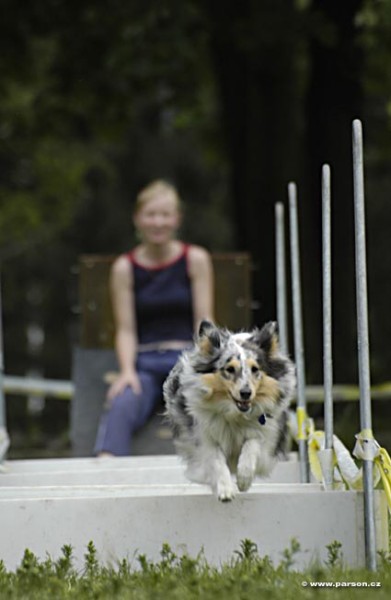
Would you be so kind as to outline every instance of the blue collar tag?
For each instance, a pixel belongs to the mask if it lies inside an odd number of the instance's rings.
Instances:
[[[261,414],[258,420],[261,425],[265,425],[266,421],[266,417],[265,414]]]

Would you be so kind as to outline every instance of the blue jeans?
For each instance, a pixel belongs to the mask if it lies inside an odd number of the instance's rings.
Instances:
[[[153,412],[162,397],[162,386],[168,374],[177,361],[182,350],[145,351],[138,355],[136,366],[143,392],[137,396],[128,385],[122,393],[115,397],[110,406],[101,417],[95,447],[95,453],[107,452],[119,456],[126,456],[131,454],[131,438],[133,433],[144,425]]]

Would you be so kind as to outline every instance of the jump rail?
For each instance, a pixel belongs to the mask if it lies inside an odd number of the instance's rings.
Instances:
[[[26,395],[37,396],[44,396],[48,399],[54,399],[68,401],[72,400],[75,388],[74,384],[68,380],[55,380],[51,379],[4,375],[3,378],[3,389],[5,394],[11,396],[22,396]],[[345,384],[334,384],[332,388],[333,402],[355,402],[360,400],[360,390],[358,386]],[[307,403],[323,403],[325,394],[323,385],[306,385],[305,392]],[[391,399],[391,382],[370,387],[372,400],[387,401]]]

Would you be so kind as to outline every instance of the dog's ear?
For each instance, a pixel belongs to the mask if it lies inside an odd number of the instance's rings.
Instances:
[[[221,339],[219,330],[211,321],[203,320],[200,325],[198,334],[198,338],[197,342],[201,352],[208,355],[213,353],[221,347]]]
[[[278,324],[274,321],[270,321],[263,326],[262,329],[256,329],[253,333],[249,341],[250,341],[260,347],[267,354],[272,356],[276,354],[279,349],[278,334]]]
[[[208,331],[216,329],[216,326],[211,321],[204,319],[200,323],[199,327],[198,336],[201,337],[207,334]]]

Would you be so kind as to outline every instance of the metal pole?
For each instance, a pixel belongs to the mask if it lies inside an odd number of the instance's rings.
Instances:
[[[3,350],[3,344],[2,321],[2,301],[1,282],[0,278],[0,431],[5,425],[5,406],[3,388],[4,369]]]
[[[329,165],[325,164],[322,168],[322,247],[323,293],[323,364],[324,386],[324,411],[325,433],[325,449],[322,453],[322,465],[325,487],[331,490],[333,482],[333,378],[332,351],[332,299],[331,292],[332,288],[331,263],[331,197],[330,182],[331,178]]]
[[[372,438],[372,427],[370,387],[369,348],[368,319],[366,257],[364,181],[362,124],[360,120],[356,119],[353,123],[353,173],[354,195],[355,233],[356,280],[357,325],[358,355],[360,397],[360,410],[361,430]],[[373,462],[369,460],[363,460],[364,486],[365,545],[367,567],[371,570],[376,570],[376,545],[373,488]]]
[[[9,445],[9,440],[6,428],[5,398],[3,388],[4,371],[3,350],[2,320],[2,313],[1,278],[0,281],[0,464],[4,457]]]
[[[282,353],[288,354],[287,314],[286,272],[285,251],[285,222],[284,205],[281,203],[276,203],[275,208],[276,247],[276,286],[277,308],[277,318],[279,330],[279,340]]]
[[[303,341],[302,307],[301,298],[300,269],[298,225],[297,208],[297,191],[296,184],[292,182],[288,186],[290,225],[291,267],[292,277],[293,319],[295,358],[297,374],[297,402],[298,428],[298,442],[301,482],[306,484],[309,480],[309,472],[308,451],[305,427],[306,413],[305,380],[304,348]]]

